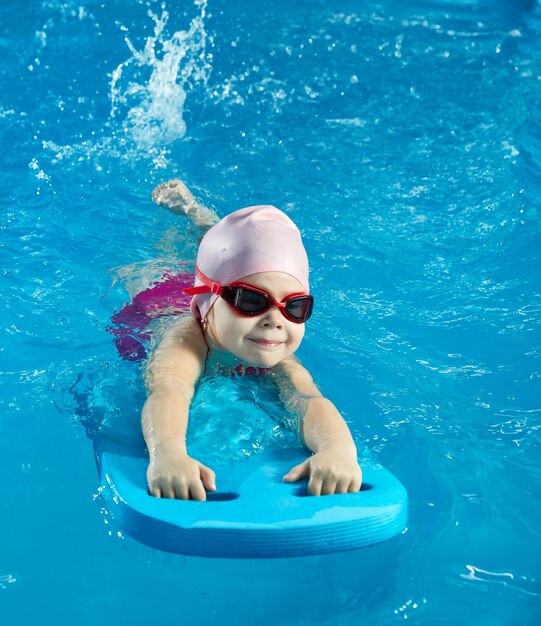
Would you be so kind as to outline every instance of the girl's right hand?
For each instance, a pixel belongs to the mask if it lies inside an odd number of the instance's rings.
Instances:
[[[206,501],[206,491],[216,491],[214,471],[184,453],[174,450],[161,450],[152,456],[147,472],[147,479],[150,493],[153,497],[176,499]]]

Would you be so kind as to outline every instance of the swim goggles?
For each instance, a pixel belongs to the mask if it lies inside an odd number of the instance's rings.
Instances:
[[[261,315],[274,306],[278,307],[285,318],[292,322],[300,324],[306,322],[311,316],[313,309],[313,295],[304,293],[296,293],[289,295],[281,301],[276,301],[268,292],[248,284],[237,282],[223,286],[206,277],[196,266],[196,277],[205,284],[200,286],[185,288],[181,291],[189,295],[195,295],[207,293],[212,293],[221,297],[234,311],[243,316],[249,317]]]

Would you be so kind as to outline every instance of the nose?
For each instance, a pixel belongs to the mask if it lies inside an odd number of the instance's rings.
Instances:
[[[284,318],[277,306],[271,306],[263,315],[259,323],[264,327],[269,328],[282,328],[284,324]]]

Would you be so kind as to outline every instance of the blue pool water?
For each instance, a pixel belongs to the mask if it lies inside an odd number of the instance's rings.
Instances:
[[[459,0],[339,0],[166,2],[6,0],[0,5],[1,91],[0,96],[2,309],[0,448],[2,502],[0,528],[0,620],[2,624],[202,624],[389,625],[393,624],[534,626],[541,622],[540,514],[541,352],[540,184],[541,148],[541,8],[535,1]],[[364,550],[310,558],[245,561],[188,558],[154,551],[122,535],[101,497],[93,451],[112,442],[140,450],[138,417],[144,397],[139,367],[120,360],[105,326],[140,282],[194,260],[195,236],[179,218],[150,204],[149,193],[156,184],[177,176],[221,215],[247,204],[272,203],[284,209],[301,227],[310,258],[317,306],[299,355],[348,421],[364,455],[385,464],[407,487],[410,499],[408,530],[395,540]],[[258,449],[292,442],[282,410],[257,384],[226,379],[200,389],[191,437],[201,454],[255,453]]]

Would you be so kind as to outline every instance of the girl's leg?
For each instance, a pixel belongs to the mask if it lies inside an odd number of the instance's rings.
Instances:
[[[219,221],[219,219],[215,212],[195,200],[193,195],[184,183],[179,180],[172,180],[157,186],[152,193],[152,200],[158,205],[169,209],[178,214],[184,214],[191,218],[194,224],[206,230]]]
[[[158,205],[169,209],[175,213],[188,216],[197,229],[191,233],[196,238],[200,238],[210,227],[219,221],[218,216],[211,210],[196,201],[193,195],[184,183],[179,180],[172,180],[159,185],[152,191],[152,200]],[[171,263],[161,260],[146,261],[116,268],[113,270],[114,282],[120,281],[124,286],[131,299],[141,292],[158,282],[165,272],[171,269]]]

